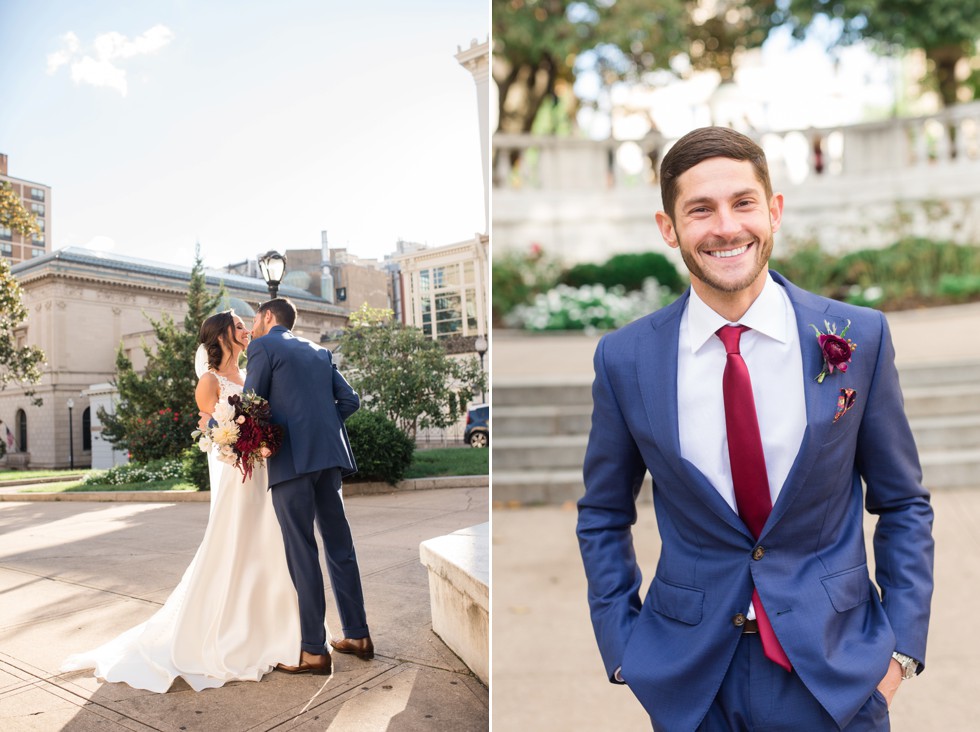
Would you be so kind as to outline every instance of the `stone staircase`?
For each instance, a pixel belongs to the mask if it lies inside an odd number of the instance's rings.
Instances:
[[[591,417],[591,377],[566,377],[559,379],[494,380],[492,457],[493,463],[492,491],[495,504],[552,504],[578,500],[584,490],[581,474]],[[899,368],[907,412],[919,448],[925,484],[932,491],[980,486],[980,362],[971,361],[927,366],[918,365]]]

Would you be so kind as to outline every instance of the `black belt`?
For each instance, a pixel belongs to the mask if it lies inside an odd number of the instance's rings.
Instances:
[[[759,629],[757,620],[753,619],[746,619],[742,627],[742,634],[759,634]]]

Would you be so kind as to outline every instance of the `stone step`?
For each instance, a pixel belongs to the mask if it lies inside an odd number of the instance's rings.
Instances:
[[[931,491],[980,487],[980,449],[929,451],[920,453],[920,460],[923,471],[923,483]]]
[[[971,449],[980,446],[980,415],[976,414],[950,415],[939,417],[918,418],[909,421],[917,444],[919,451],[959,449]]]
[[[522,379],[518,380],[502,379],[495,379],[493,385],[493,406],[495,410],[502,407],[581,405],[591,405],[592,401],[591,392],[592,376],[566,376],[559,379]]]
[[[498,471],[581,469],[584,459],[588,435],[563,435],[550,437],[500,437],[493,441],[493,469],[495,478]]]
[[[587,435],[591,426],[591,417],[592,407],[591,403],[582,405],[505,407],[494,406],[493,421],[494,434],[498,438],[534,436],[571,435]]]
[[[921,417],[937,417],[953,415],[980,415],[980,383],[976,384],[957,384],[921,387],[904,388],[905,407],[906,413],[911,420]]]
[[[954,384],[980,384],[980,362],[971,361],[923,365],[919,364],[898,367],[902,389],[928,386]]]

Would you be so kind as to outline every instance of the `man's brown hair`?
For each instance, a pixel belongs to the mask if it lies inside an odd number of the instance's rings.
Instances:
[[[258,313],[263,314],[266,312],[271,312],[275,318],[278,324],[283,326],[290,330],[293,328],[297,316],[297,312],[295,307],[289,299],[282,297],[278,297],[264,302],[259,306]]]
[[[662,201],[665,211],[673,221],[677,195],[677,181],[682,174],[701,162],[710,158],[723,157],[739,161],[748,161],[752,164],[757,178],[763,186],[768,201],[773,195],[767,162],[764,151],[750,138],[729,128],[719,127],[704,127],[692,131],[681,138],[673,145],[663,159],[660,172]]]

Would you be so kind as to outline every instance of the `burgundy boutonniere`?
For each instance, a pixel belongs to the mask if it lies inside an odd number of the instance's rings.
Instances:
[[[846,325],[838,336],[836,329],[836,324],[832,325],[825,320],[826,333],[822,332],[812,324],[817,336],[819,345],[824,362],[823,369],[815,379],[818,383],[822,383],[825,377],[836,369],[842,372],[846,372],[853,352],[857,346],[849,339],[845,338],[851,324],[849,319]]]

